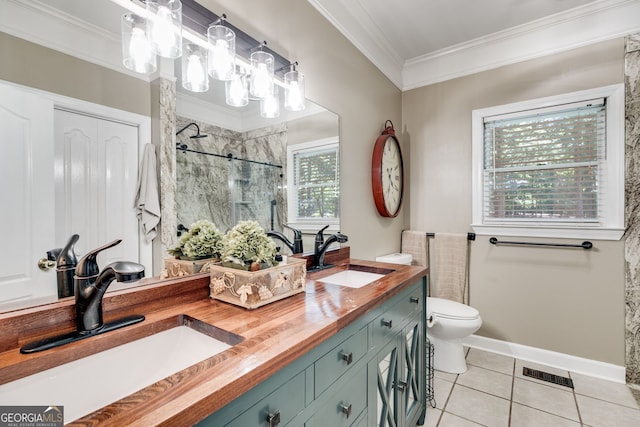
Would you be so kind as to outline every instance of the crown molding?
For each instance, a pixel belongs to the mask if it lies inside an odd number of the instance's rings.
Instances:
[[[400,89],[404,91],[552,54],[627,35],[640,31],[640,0],[601,0],[503,31],[453,46],[403,62],[389,45],[380,32],[375,31],[376,26],[361,9],[358,2],[338,0],[313,0],[307,0]]]
[[[0,31],[31,42],[87,61],[149,82],[149,77],[138,74],[128,70],[121,63],[121,47],[120,34],[114,34],[99,27],[79,20],[72,16],[61,12],[37,0],[0,0]]]
[[[388,78],[398,87],[402,88],[402,72],[404,61],[397,53],[380,31],[373,31],[378,27],[362,10],[359,2],[355,1],[333,0],[307,0],[313,7],[336,28]]]
[[[640,31],[640,0],[604,0],[596,2],[504,31],[480,38],[407,61],[403,69],[402,90],[404,91],[536,58],[620,37]]]

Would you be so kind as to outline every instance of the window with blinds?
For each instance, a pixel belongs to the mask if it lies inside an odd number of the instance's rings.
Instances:
[[[536,111],[527,111],[521,115],[484,119],[484,206],[485,220],[531,220],[551,222],[598,222],[600,217],[599,202],[606,203],[605,195],[600,196],[602,180],[606,177],[605,124],[606,111],[604,98],[561,107]]]
[[[620,239],[624,230],[624,90],[621,84],[606,87],[473,111],[473,226],[476,233],[550,237],[581,237],[611,239]]]
[[[289,180],[289,222],[298,223],[326,224],[336,222],[339,217],[339,151],[337,142],[328,143],[324,140],[295,146],[290,152],[290,160],[292,175]]]

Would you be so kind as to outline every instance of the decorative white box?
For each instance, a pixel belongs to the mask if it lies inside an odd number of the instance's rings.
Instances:
[[[254,309],[264,305],[305,291],[306,275],[306,259],[287,257],[285,261],[276,266],[252,272],[216,265],[210,266],[210,297],[216,299],[234,304],[249,309]]]

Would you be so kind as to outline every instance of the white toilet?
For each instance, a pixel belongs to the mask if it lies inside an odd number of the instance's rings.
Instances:
[[[482,323],[478,310],[467,305],[446,299],[431,297],[427,297],[427,335],[434,347],[434,368],[440,371],[457,374],[464,373],[467,369],[463,347],[462,340],[479,329]]]
[[[462,340],[479,329],[483,322],[477,310],[470,306],[450,300],[432,297],[427,297],[427,335],[434,347],[434,368],[440,371],[457,374],[466,372],[467,368],[463,349]],[[409,254],[394,253],[376,258],[376,261],[400,264],[411,264],[413,257]]]

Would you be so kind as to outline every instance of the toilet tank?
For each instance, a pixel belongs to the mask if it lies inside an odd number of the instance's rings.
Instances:
[[[376,262],[383,262],[397,264],[411,265],[412,259],[412,255],[403,253],[393,253],[385,255],[376,257]]]

